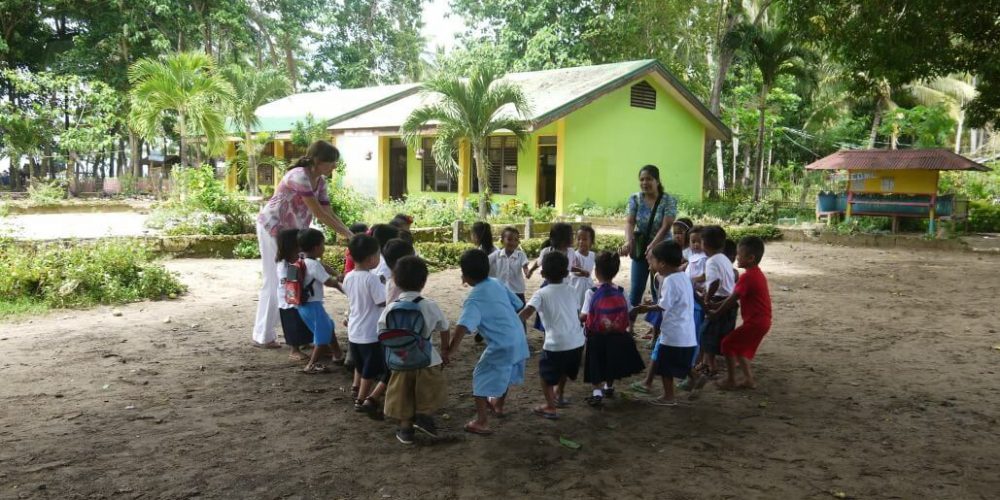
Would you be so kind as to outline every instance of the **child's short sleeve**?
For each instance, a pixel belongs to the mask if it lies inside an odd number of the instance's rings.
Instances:
[[[592,300],[594,292],[593,289],[587,289],[585,293],[584,300],[581,310],[581,313],[585,314],[589,314],[589,310]]]
[[[428,328],[431,333],[439,331],[448,331],[450,324],[437,304],[429,300],[425,300],[425,308],[427,312],[428,319],[431,320]]]
[[[482,320],[482,316],[476,304],[471,301],[466,301],[463,307],[459,318],[457,324],[464,327],[470,331],[477,331]]]
[[[508,298],[513,306],[515,310],[519,310],[525,306],[524,302],[516,295],[506,287],[504,287],[505,292],[506,291]]]
[[[386,290],[385,286],[381,281],[378,276],[372,273],[366,283],[368,289],[367,292],[375,305],[386,303]]]
[[[543,295],[540,291],[533,294],[531,298],[528,300],[527,307],[533,307],[536,311],[540,310],[542,303],[543,299]],[[514,308],[517,309],[517,307]]]
[[[522,268],[527,265],[528,265],[529,261],[526,255],[523,251],[519,251],[517,264],[518,268]]]
[[[308,277],[308,281],[315,280],[322,284],[331,278],[331,277],[319,261],[311,259],[306,261]]]

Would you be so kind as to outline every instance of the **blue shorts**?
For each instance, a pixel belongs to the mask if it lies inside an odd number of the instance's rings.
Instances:
[[[473,395],[477,397],[502,397],[507,393],[509,386],[523,384],[525,371],[525,360],[512,364],[495,364],[481,358],[473,370]]]
[[[322,302],[314,301],[298,306],[298,312],[303,321],[312,332],[314,345],[328,345],[332,343],[334,331],[334,323],[324,308]]]

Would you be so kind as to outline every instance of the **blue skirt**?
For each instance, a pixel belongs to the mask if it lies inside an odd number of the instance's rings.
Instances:
[[[314,345],[328,345],[332,343],[334,331],[334,323],[324,308],[322,302],[317,301],[304,303],[298,307],[298,312],[303,321],[312,332]]]

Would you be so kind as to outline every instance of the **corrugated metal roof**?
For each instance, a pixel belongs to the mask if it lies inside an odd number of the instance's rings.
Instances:
[[[277,132],[290,131],[295,122],[304,120],[309,113],[318,121],[325,121],[330,125],[357,115],[373,108],[414,93],[420,89],[418,84],[395,85],[349,89],[338,89],[294,94],[272,102],[258,108],[256,114],[260,123],[254,132]],[[238,132],[230,123],[229,131]]]
[[[655,75],[666,89],[708,128],[710,137],[729,138],[730,130],[661,65],[656,60],[641,60],[619,63],[558,69],[552,70],[508,74],[501,80],[518,84],[527,97],[531,107],[531,115],[519,117],[532,123],[533,128],[540,128],[585,105],[595,98],[651,73]],[[424,104],[435,102],[435,97],[421,93],[409,96],[335,124],[329,128],[336,131],[367,129],[398,129],[413,110]],[[516,111],[510,108],[501,111],[517,117]]]
[[[842,150],[809,164],[804,168],[812,170],[901,170],[910,169],[933,170],[957,170],[990,171],[989,168],[945,149],[915,149],[893,150],[876,150]]]

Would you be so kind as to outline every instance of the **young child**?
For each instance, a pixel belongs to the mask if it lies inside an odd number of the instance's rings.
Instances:
[[[477,221],[473,225],[470,231],[472,242],[475,246],[482,250],[492,261],[494,254],[497,250],[494,245],[491,226],[487,222]],[[491,266],[491,277],[495,276],[494,271]]]
[[[735,274],[732,263],[723,252],[726,245],[726,235],[723,227],[717,226],[706,226],[702,231],[703,246],[707,259],[705,265],[705,278],[706,290],[703,296],[703,305],[705,309],[712,309],[731,295],[735,284]],[[716,356],[721,353],[721,341],[735,326],[737,310],[733,308],[706,319],[704,323],[700,345],[703,368],[707,377],[715,377],[717,373]],[[706,378],[701,376],[696,385],[703,386]]]
[[[756,383],[751,366],[751,362],[763,338],[769,331],[772,319],[771,302],[766,277],[760,269],[759,264],[764,254],[764,243],[759,237],[749,236],[741,240],[737,249],[737,265],[746,271],[738,280],[730,296],[710,311],[710,317],[724,314],[738,302],[743,323],[722,340],[721,350],[726,359],[728,371],[727,380],[719,384],[720,389],[756,388]],[[736,381],[736,367],[738,363],[745,379],[741,384]]]
[[[314,348],[308,364],[302,371],[307,374],[325,373],[329,370],[318,361],[325,356],[330,356],[330,350],[336,363],[342,361],[343,355],[334,335],[334,323],[323,307],[324,285],[343,290],[333,269],[320,262],[325,250],[325,235],[317,229],[309,228],[300,231],[298,235],[298,246],[305,255],[305,278],[303,282],[303,290],[310,288],[307,302],[298,306],[299,314],[312,333]]]
[[[682,217],[675,220],[671,227],[671,230],[673,241],[677,242],[681,247],[683,252],[683,258],[685,263],[689,261],[690,249],[690,243],[687,235],[693,224],[692,220],[686,217]]]
[[[545,246],[540,252],[538,258],[529,268],[526,277],[530,279],[532,275],[540,266],[545,255],[550,252],[558,252],[566,255],[569,262],[571,263],[577,258],[572,247],[573,239],[573,230],[571,225],[567,223],[556,223],[551,226],[549,237]],[[568,272],[573,270],[568,266]]]
[[[382,258],[384,262],[389,269],[394,269],[397,262],[403,257],[415,255],[414,249],[411,243],[399,238],[395,238],[388,241],[382,249]],[[386,392],[390,379],[390,374],[389,370],[385,370],[382,376],[368,397],[377,402]],[[394,302],[399,298],[401,291],[397,286],[393,273],[390,273],[388,280],[385,285],[386,304],[390,304]],[[368,415],[375,419],[381,419],[382,415],[377,411],[369,411]]]
[[[363,223],[355,223],[348,227],[350,231],[353,235],[368,233],[369,229],[367,225]],[[349,250],[345,250],[345,256],[344,275],[345,275],[354,269],[354,262]]]
[[[432,345],[430,366],[421,369],[392,372],[387,388],[384,410],[385,415],[400,421],[396,437],[402,444],[413,444],[415,429],[437,438],[437,429],[431,414],[438,410],[447,401],[446,378],[443,368],[447,360],[447,351],[443,355]],[[440,332],[441,346],[446,347],[450,344],[449,323],[436,303],[420,294],[428,278],[428,268],[423,259],[410,255],[398,259],[393,267],[393,279],[400,292],[398,300],[388,304],[379,321],[380,332],[386,328],[386,319],[390,312],[404,302],[416,303],[423,318],[423,331],[417,333],[429,341],[435,332]]]
[[[549,285],[537,291],[519,315],[523,322],[537,312],[547,326],[545,333],[542,353],[539,362],[539,372],[543,394],[546,404],[533,408],[535,414],[547,419],[559,419],[557,408],[564,408],[569,405],[563,394],[567,379],[576,380],[582,358],[585,339],[579,316],[579,307],[575,290],[566,280],[568,273],[567,268],[568,264],[566,256],[556,251],[546,255],[542,263],[542,275]]]
[[[526,288],[525,278],[528,272],[528,258],[520,246],[520,235],[518,230],[511,226],[503,228],[501,236],[502,249],[490,255],[490,262],[491,274],[517,296],[522,302],[526,302],[525,294]]]
[[[596,255],[594,271],[599,286],[587,290],[580,316],[586,328],[586,345],[584,371],[584,381],[593,385],[592,396],[586,400],[593,407],[601,406],[605,397],[611,397],[614,393],[613,385],[615,381],[641,372],[645,367],[630,330],[629,317],[629,304],[622,287],[615,285],[613,281],[620,268],[620,259],[617,254],[603,252]]]
[[[693,226],[688,232],[687,237],[689,245],[688,262],[685,271],[691,280],[696,292],[702,289],[705,279],[704,274],[706,257],[702,243],[702,226]],[[696,309],[700,307],[696,302]]]
[[[493,432],[488,426],[488,410],[499,416],[504,415],[504,405],[510,386],[523,383],[526,358],[530,356],[523,327],[516,312],[525,304],[498,281],[489,277],[489,258],[482,250],[474,249],[465,252],[460,260],[463,283],[473,287],[466,299],[450,345],[445,351],[447,357],[454,357],[463,338],[469,331],[479,331],[486,340],[486,347],[473,372],[473,392],[477,413],[475,419],[465,424],[464,431],[476,434],[489,434]]]
[[[570,283],[577,295],[578,305],[578,311],[582,306],[586,292],[594,286],[592,275],[595,263],[595,255],[591,250],[596,238],[596,234],[594,230],[591,226],[581,226],[577,232],[576,237],[577,246],[575,250],[575,259],[573,263],[572,261]]]
[[[391,268],[386,263],[384,256],[384,249],[389,240],[399,237],[399,229],[392,225],[388,224],[374,224],[371,229],[371,236],[377,241],[379,250],[379,262],[374,272],[380,279],[385,284],[389,283],[392,278]]]
[[[297,361],[308,361],[311,357],[301,351],[302,346],[312,343],[313,334],[307,325],[303,322],[296,306],[288,304],[285,297],[285,285],[287,277],[287,267],[295,263],[298,259],[300,251],[298,244],[298,229],[288,229],[280,232],[277,236],[277,265],[278,284],[277,295],[280,321],[284,336],[285,342],[290,348],[289,359]]]
[[[654,363],[655,372],[661,377],[663,388],[663,395],[659,398],[652,400],[652,404],[660,406],[677,406],[674,394],[674,378],[681,379],[688,377],[694,362],[698,343],[693,321],[694,301],[694,294],[690,279],[680,269],[683,263],[683,250],[676,241],[667,241],[656,244],[651,253],[650,266],[664,277],[657,304],[636,306],[631,313],[633,318],[640,313],[652,310],[659,310],[662,314],[661,333],[658,340],[659,355]]]
[[[391,225],[395,227],[401,231],[409,231],[414,221],[413,217],[409,215],[401,213],[397,213],[389,223]]]
[[[376,401],[370,397],[375,384],[385,373],[384,355],[378,340],[378,321],[385,306],[385,285],[373,271],[379,265],[380,257],[378,241],[374,237],[366,235],[356,235],[349,241],[349,248],[356,261],[356,268],[346,276],[343,285],[349,301],[348,326],[349,346],[355,369],[352,387],[352,394],[355,400],[355,410],[360,412],[375,413],[379,407]]]

